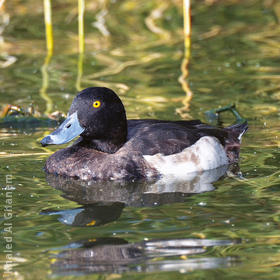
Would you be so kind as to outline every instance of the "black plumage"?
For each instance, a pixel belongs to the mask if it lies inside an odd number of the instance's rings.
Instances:
[[[138,178],[154,177],[160,175],[156,169],[151,167],[143,156],[159,154],[166,155],[176,154],[189,147],[205,136],[211,136],[217,138],[223,146],[228,157],[230,163],[238,160],[240,145],[240,137],[247,129],[247,123],[240,124],[225,128],[218,128],[205,124],[198,120],[185,121],[143,120],[127,120],[124,107],[120,99],[111,89],[94,87],[83,90],[74,100],[67,115],[72,116],[77,112],[79,125],[83,131],[78,140],[70,147],[57,151],[46,162],[45,169],[48,173],[52,173],[74,177],[86,180],[95,179],[123,179],[128,180]],[[55,132],[42,140],[42,145],[55,144],[59,133]],[[56,131],[67,130],[73,124],[67,121]]]

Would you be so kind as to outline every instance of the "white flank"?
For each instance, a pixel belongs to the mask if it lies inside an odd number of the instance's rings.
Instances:
[[[224,148],[216,137],[205,136],[200,139],[193,145],[185,149],[181,152],[176,154],[166,156],[162,154],[149,155],[145,155],[144,157],[151,167],[155,168],[161,175],[166,175],[180,177],[185,177],[187,173],[202,171],[213,169],[218,167],[224,165],[228,164],[228,159]]]
[[[215,182],[222,176],[227,172],[228,165],[223,165],[221,167],[205,171],[199,172],[194,172],[190,173],[186,172],[183,176],[178,177],[173,175],[169,175],[163,176],[153,184],[148,184],[145,193],[170,193],[174,192],[185,193],[200,193],[214,190],[213,182]]]

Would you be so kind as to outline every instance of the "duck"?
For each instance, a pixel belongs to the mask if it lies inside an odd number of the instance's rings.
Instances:
[[[66,118],[57,129],[41,140],[41,146],[65,144],[80,136],[72,145],[57,151],[48,158],[44,167],[46,173],[65,176],[87,181],[94,180],[131,180],[152,179],[164,176],[171,176],[182,179],[190,173],[214,169],[226,165],[238,162],[242,135],[247,131],[248,125],[246,121],[223,128],[217,127],[204,123],[199,120],[184,120],[174,121],[150,119],[131,119],[127,120],[125,108],[120,98],[113,90],[103,87],[90,87],[79,92],[72,102]]]

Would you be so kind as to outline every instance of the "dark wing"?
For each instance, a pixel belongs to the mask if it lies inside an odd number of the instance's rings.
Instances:
[[[190,146],[199,140],[202,136],[213,136],[219,139],[224,146],[229,133],[227,130],[214,127],[204,124],[199,121],[176,121],[178,122],[151,120],[128,120],[128,140],[126,144],[127,148],[141,153],[145,155],[152,155],[157,153],[161,153],[165,155],[168,155],[181,152],[184,149]]]

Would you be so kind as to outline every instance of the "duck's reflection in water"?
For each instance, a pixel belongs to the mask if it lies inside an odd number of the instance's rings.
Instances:
[[[58,215],[59,217],[58,219],[61,223],[73,226],[97,226],[105,224],[117,220],[120,216],[125,205],[123,203],[115,202],[117,203],[98,204],[98,203],[72,209],[57,211],[46,210],[41,212],[42,215]]]
[[[77,242],[74,244],[69,244],[69,249],[55,255],[52,261],[52,269],[53,275],[82,275],[94,273],[112,273],[135,272],[148,272],[171,271],[189,272],[198,269],[211,269],[232,266],[237,263],[236,259],[231,257],[223,258],[211,257],[193,258],[189,258],[190,256],[204,253],[209,247],[218,246],[232,246],[239,241],[218,240],[196,239],[160,240],[156,240],[137,243],[127,243],[125,240],[116,238],[105,238],[103,239],[95,239],[82,242]]]
[[[189,258],[188,256],[205,252],[208,247],[219,246],[231,246],[238,241],[226,240],[188,239],[166,240],[155,240],[136,243],[128,243],[124,239],[112,238],[102,238],[96,239],[92,237],[87,240],[69,244],[69,246],[61,248],[62,252],[56,255],[53,259],[52,265],[53,275],[70,275],[97,273],[145,272],[168,271],[191,271],[195,269],[205,269],[230,266],[237,262],[234,258]],[[65,224],[75,226],[97,226],[117,220],[120,216],[125,206],[142,207],[158,206],[163,204],[186,201],[186,197],[194,194],[214,190],[212,183],[216,181],[226,173],[228,166],[212,170],[190,174],[188,179],[183,181],[175,178],[166,178],[153,182],[87,182],[51,175],[46,176],[48,183],[57,189],[63,190],[63,197],[76,202],[84,206],[78,208],[58,211],[45,210],[42,214],[59,216],[59,221]]]
[[[68,199],[76,202],[82,205],[86,205],[100,203],[121,202],[127,206],[140,207],[158,206],[159,205],[185,201],[185,197],[193,194],[211,191],[214,189],[212,184],[224,175],[228,169],[227,165],[219,168],[201,172],[189,173],[188,177],[184,177],[184,180],[173,177],[165,177],[159,180],[152,182],[142,181],[144,182],[102,181],[83,181],[65,177],[48,174],[47,179],[48,183],[55,188],[60,190],[63,192],[62,196]]]

